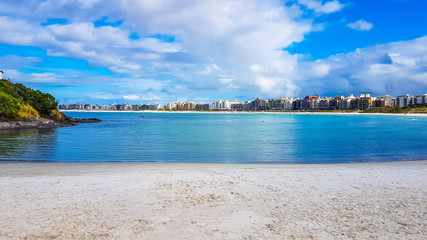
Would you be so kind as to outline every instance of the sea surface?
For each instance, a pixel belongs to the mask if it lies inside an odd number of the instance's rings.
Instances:
[[[286,114],[234,114],[180,113],[68,112],[68,116],[82,118],[100,118],[103,122],[53,129],[43,129],[0,131],[0,161],[34,161],[67,162],[163,162],[182,163],[186,162],[209,163],[322,163],[412,160],[427,160],[427,117],[397,116],[300,115]]]

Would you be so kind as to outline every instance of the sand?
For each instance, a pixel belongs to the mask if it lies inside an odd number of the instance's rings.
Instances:
[[[427,113],[368,113],[364,113],[356,111],[350,112],[323,112],[319,111],[315,112],[305,112],[291,111],[287,112],[281,111],[263,111],[259,112],[249,111],[173,111],[151,110],[131,111],[109,110],[59,110],[62,112],[80,112],[97,113],[95,112],[102,113],[138,113],[142,114],[143,112],[148,113],[168,113],[172,114],[187,113],[213,114],[274,114],[297,115],[337,115],[360,116],[391,116],[414,117],[427,117]]]
[[[361,163],[318,165],[243,165],[221,164],[148,164],[12,163],[0,163],[0,239],[370,239],[427,239],[427,161],[412,162]]]

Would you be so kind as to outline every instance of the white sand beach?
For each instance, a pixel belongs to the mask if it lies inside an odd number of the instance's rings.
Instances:
[[[427,161],[413,162],[363,163],[317,165],[244,165],[222,164],[107,164],[87,163],[0,163],[0,239],[371,239],[427,239]]]
[[[359,116],[391,116],[414,117],[427,117],[427,114],[423,113],[406,113],[408,114],[400,113],[364,113],[356,111],[352,112],[299,112],[293,111],[289,112],[269,111],[256,112],[246,111],[158,111],[152,110],[136,111],[132,111],[100,110],[59,110],[64,113],[69,112],[77,112],[100,113],[141,113],[139,114],[148,113],[168,113],[172,114],[187,113],[212,114],[274,114],[297,115],[336,115]]]

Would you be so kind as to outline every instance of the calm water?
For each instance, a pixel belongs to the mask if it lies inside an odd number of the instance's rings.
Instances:
[[[427,118],[376,116],[338,116],[259,114],[145,113],[142,119],[142,113],[90,113],[70,112],[66,115],[82,118],[94,117],[104,120],[101,124],[81,124],[75,127],[37,130],[0,131],[0,161],[109,162],[122,161],[133,162],[220,162],[243,163],[322,163],[402,160],[427,160]]]

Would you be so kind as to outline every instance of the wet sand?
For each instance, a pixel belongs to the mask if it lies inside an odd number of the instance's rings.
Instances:
[[[427,239],[427,161],[411,162],[363,163],[312,165],[203,164],[134,164],[120,163],[114,164],[100,163],[0,163],[0,239],[350,239]]]

